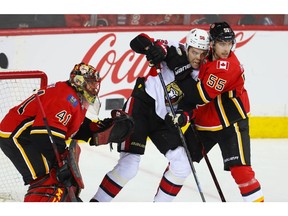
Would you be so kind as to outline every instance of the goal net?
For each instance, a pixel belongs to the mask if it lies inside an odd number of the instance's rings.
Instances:
[[[47,76],[44,72],[40,71],[16,71],[6,72],[0,71],[0,84],[1,88],[0,101],[0,122],[3,118],[10,109],[21,102],[32,94],[34,89],[38,89],[41,87],[46,86],[48,81]],[[10,160],[5,156],[2,150],[0,150],[0,201],[4,202],[11,201],[24,201],[24,196],[29,186],[25,186],[21,176]]]

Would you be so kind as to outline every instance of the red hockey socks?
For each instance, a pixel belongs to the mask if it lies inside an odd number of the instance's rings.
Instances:
[[[238,185],[239,189],[244,201],[247,202],[264,202],[264,197],[261,188],[260,184],[256,178],[255,179],[255,174],[251,167],[252,166],[235,166],[230,168],[231,174],[235,181]]]

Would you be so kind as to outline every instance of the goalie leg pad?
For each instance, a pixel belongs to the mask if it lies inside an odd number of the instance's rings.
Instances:
[[[84,184],[82,178],[80,170],[78,165],[79,161],[79,157],[81,152],[81,149],[78,144],[76,140],[72,140],[69,146],[68,162],[69,164],[70,170],[72,174],[77,185],[78,186],[82,189],[84,188]]]
[[[47,175],[31,183],[29,188],[25,196],[24,201],[25,202],[66,202],[68,198],[68,192],[64,185],[58,182],[56,178],[56,170],[52,169],[50,173],[50,175]]]

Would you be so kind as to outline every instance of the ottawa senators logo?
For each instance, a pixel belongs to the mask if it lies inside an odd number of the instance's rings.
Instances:
[[[184,96],[184,94],[176,83],[175,81],[170,83],[166,86],[168,94],[168,95],[173,106],[177,105],[182,99]],[[165,98],[165,105],[168,106],[169,106],[169,103],[166,97]]]

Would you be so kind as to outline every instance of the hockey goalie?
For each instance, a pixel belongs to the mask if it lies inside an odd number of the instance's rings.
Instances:
[[[80,197],[80,193],[84,186],[78,164],[81,150],[78,144],[78,140],[82,140],[94,146],[103,145],[114,142],[117,143],[121,142],[128,138],[134,127],[134,123],[131,117],[121,110],[112,110],[110,117],[103,120],[93,121],[85,116],[88,109],[93,106],[96,116],[100,108],[100,104],[98,96],[101,79],[97,70],[92,66],[85,63],[81,63],[75,65],[71,72],[68,80],[63,81],[59,81],[36,91],[29,97],[14,107],[12,107],[2,120],[0,124],[0,148],[11,161],[23,178],[24,185],[30,185],[24,198],[24,202],[62,202],[81,201]],[[71,141],[69,146],[66,141]]]

